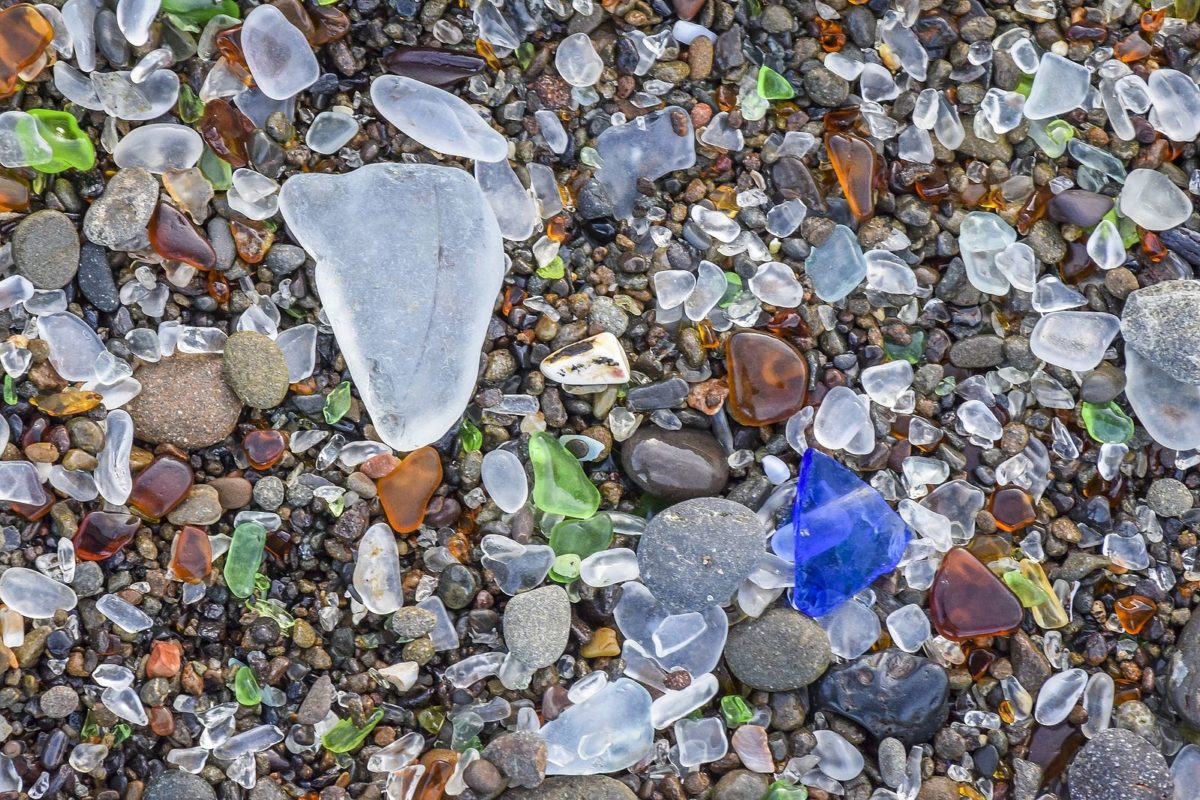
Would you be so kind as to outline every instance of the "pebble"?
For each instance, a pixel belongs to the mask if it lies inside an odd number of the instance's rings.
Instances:
[[[1167,697],[1177,712],[1191,727],[1200,728],[1200,613],[1193,612],[1192,617],[1179,635],[1176,649],[1171,658],[1169,677],[1165,686]]]
[[[62,719],[67,717],[78,709],[80,702],[78,694],[75,689],[64,685],[51,687],[41,694],[38,702],[43,714],[53,719]]]
[[[714,796],[715,800],[760,800],[766,794],[769,782],[766,776],[742,769],[729,772],[717,782]]]
[[[549,585],[519,594],[509,600],[504,612],[503,623],[504,638],[510,652],[530,668],[541,668],[553,664],[565,651],[570,630],[571,616],[571,604],[565,590],[559,585]]]
[[[679,503],[661,512],[650,521],[640,541],[637,552],[641,577],[656,599],[674,613],[698,611],[714,603],[725,604],[762,557],[765,532],[756,515],[742,504],[719,498],[698,498]]]
[[[261,508],[268,511],[273,511],[282,505],[286,497],[287,488],[282,479],[276,476],[272,475],[262,478],[254,484],[253,493],[254,502]]]
[[[141,800],[216,800],[216,795],[209,783],[199,776],[176,770],[169,770],[148,782]]]
[[[70,283],[78,271],[80,259],[80,244],[75,225],[64,213],[54,210],[42,210],[29,215],[18,224],[12,234],[11,241],[13,262],[17,273],[25,277],[39,290],[59,289]]]
[[[546,778],[538,787],[531,789],[511,789],[503,795],[504,800],[636,800],[637,796],[623,783],[607,776],[597,775],[588,776],[558,776]]]
[[[1169,518],[1181,516],[1193,507],[1194,501],[1192,494],[1185,484],[1175,478],[1160,478],[1151,483],[1146,495],[1146,500],[1151,510],[1160,516]]]
[[[1068,770],[1068,784],[1072,800],[1170,800],[1174,795],[1173,782],[1165,760],[1146,740],[1129,731],[1121,729],[1109,729],[1098,732],[1079,752]]]
[[[147,246],[149,242],[146,230],[158,202],[159,185],[157,179],[148,171],[140,167],[132,167],[117,172],[108,182],[103,193],[88,209],[84,217],[83,234],[88,241],[116,250],[133,250]]]
[[[397,610],[390,618],[388,624],[389,629],[403,641],[411,641],[427,634],[436,626],[437,618],[433,611],[415,606],[406,606]]]
[[[983,369],[998,366],[1004,362],[1003,341],[1000,337],[989,334],[982,334],[960,340],[951,347],[949,354],[950,360],[955,366],[967,369]]]
[[[302,725],[314,725],[324,719],[331,709],[334,693],[334,687],[332,681],[328,675],[320,675],[309,689],[298,709],[296,721]]]
[[[175,525],[194,525],[203,526],[216,524],[220,520],[223,510],[217,489],[209,484],[199,484],[191,488],[181,503],[169,513],[167,518],[169,522]]]
[[[112,270],[109,266],[104,248],[86,241],[81,248],[77,279],[78,286],[86,299],[100,311],[108,313],[116,311],[120,306],[118,291],[114,281]]]
[[[216,490],[218,497],[218,501],[225,510],[234,510],[242,508],[250,504],[252,497],[252,486],[248,480],[242,477],[223,476],[212,480],[207,485]]]
[[[286,359],[279,347],[270,337],[256,331],[239,331],[230,336],[225,345],[223,357],[223,369],[226,380],[233,391],[245,404],[253,408],[268,409],[276,407],[286,398],[289,382],[289,374]]]
[[[724,491],[729,479],[728,463],[724,452],[715,438],[703,432],[687,429],[671,431],[648,425],[641,428],[621,446],[622,465],[627,476],[650,494],[671,501],[719,495]]]
[[[1194,384],[1200,376],[1200,280],[1173,280],[1161,282],[1133,292],[1126,299],[1121,324],[1124,341],[1152,364],[1178,380]]]
[[[806,73],[803,80],[803,88],[814,103],[832,108],[839,106],[848,99],[850,87],[847,81],[823,66],[817,66]]]
[[[776,692],[804,687],[818,679],[828,667],[832,658],[828,636],[823,629],[808,617],[788,609],[772,608],[759,617],[733,626],[729,631],[725,654],[730,671],[741,681],[755,689]]]
[[[929,741],[947,719],[949,686],[946,670],[929,660],[894,649],[863,655],[849,663],[832,668],[819,685],[816,705],[856,721],[876,737],[894,737],[910,745]]]
[[[135,374],[142,385],[142,392],[124,407],[133,419],[138,438],[147,442],[172,444],[186,450],[200,449],[220,442],[232,433],[242,410],[242,402],[231,390],[222,376],[222,356],[214,354],[179,354],[152,364],[144,364]]]
[[[482,757],[496,766],[507,777],[510,787],[527,788],[536,788],[543,782],[547,763],[547,745],[541,735],[532,731],[515,731],[501,734],[495,737],[483,751]]]

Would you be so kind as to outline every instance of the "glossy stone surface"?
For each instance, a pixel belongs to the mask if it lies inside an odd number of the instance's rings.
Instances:
[[[398,46],[382,58],[383,67],[389,72],[417,80],[440,88],[444,88],[466,79],[479,72],[485,67],[486,61],[477,55],[443,48],[408,46]]]
[[[862,656],[847,664],[832,668],[820,682],[815,700],[816,706],[856,721],[875,739],[894,737],[910,745],[929,741],[947,720],[949,688],[946,670],[926,659],[894,648]]]
[[[699,497],[720,495],[728,484],[729,468],[725,453],[712,435],[693,430],[668,431],[654,426],[643,426],[621,446],[621,459],[625,474],[644,490],[665,500],[676,501]]]
[[[496,221],[473,178],[461,170],[425,165],[373,164],[342,175],[305,174],[289,178],[280,194],[280,209],[294,238],[317,260],[316,286],[357,390],[384,442],[399,450],[412,450],[435,441],[457,422],[472,393],[478,369],[479,354],[505,270],[502,244]],[[344,247],[347,240],[359,243],[352,251]]]
[[[945,556],[935,576],[929,597],[929,609],[934,628],[944,637],[955,640],[1010,633],[1020,626],[1023,616],[1023,609],[1017,598],[979,559],[963,548],[952,548]]]
[[[802,460],[792,518],[796,585],[792,592],[792,606],[811,616],[820,616],[831,611],[877,578],[895,568],[911,536],[911,532],[900,517],[873,488],[832,458],[814,449],[807,449]]]
[[[132,540],[140,526],[140,522],[132,515],[100,511],[93,511],[84,517],[73,539],[76,559],[96,561],[107,559],[119,552]]]
[[[397,533],[408,533],[416,530],[422,523],[431,497],[442,481],[442,467],[439,453],[433,447],[423,447],[411,453],[389,474],[379,480],[377,484],[380,500],[390,525]]]
[[[761,426],[786,420],[804,406],[807,396],[808,368],[803,356],[791,345],[776,337],[755,331],[742,331],[731,336],[726,345],[726,365],[730,392],[727,407],[734,419],[742,425]]]

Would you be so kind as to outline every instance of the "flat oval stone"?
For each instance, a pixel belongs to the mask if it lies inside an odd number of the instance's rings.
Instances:
[[[895,737],[910,745],[929,741],[945,722],[948,715],[949,682],[945,669],[926,659],[895,648],[862,656],[847,664],[835,667],[821,680],[816,699],[816,705],[859,723],[876,739]]]
[[[78,271],[80,255],[80,242],[74,223],[62,212],[48,209],[35,212],[21,220],[12,234],[12,257],[17,272],[25,277],[38,289],[59,289],[70,283]]]
[[[381,163],[340,175],[304,174],[291,177],[280,192],[280,209],[294,239],[316,259],[316,287],[358,392],[382,440],[397,450],[411,451],[437,440],[458,421],[472,394],[478,370],[478,360],[505,271],[503,247],[497,223],[476,182],[462,170],[440,166]]]
[[[546,356],[540,364],[540,370],[546,377],[563,385],[605,385],[626,383],[630,375],[627,357],[618,339],[611,333],[605,332],[595,336],[570,344]]]
[[[260,409],[276,408],[286,398],[289,382],[288,365],[283,353],[271,338],[259,332],[246,330],[235,332],[226,341],[223,356],[223,372],[230,387],[246,405]]]
[[[739,503],[719,498],[699,498],[684,501],[662,511],[651,520],[641,538],[637,552],[641,578],[657,600],[672,613],[699,611],[713,604],[724,605],[764,556],[766,532],[754,512]]]
[[[1098,193],[1075,189],[1071,189],[1054,196],[1047,205],[1047,213],[1050,218],[1058,222],[1069,223],[1083,227],[1091,227],[1097,224],[1113,206],[1113,199]]]
[[[1175,796],[1171,774],[1163,756],[1151,743],[1131,730],[1113,728],[1099,731],[1077,754],[1068,771],[1068,784],[1072,800],[1169,800]]]
[[[738,679],[752,688],[773,692],[787,691],[809,685],[818,679],[828,667],[832,658],[829,638],[823,629],[810,618],[792,610],[776,608],[766,611],[760,618],[748,620],[730,629],[725,650],[725,658],[730,670]]]
[[[762,426],[786,420],[802,408],[807,400],[808,368],[803,356],[791,345],[772,335],[755,331],[742,331],[729,338],[726,347],[726,363],[730,392],[727,408],[736,421],[747,426]]]
[[[656,496],[672,501],[720,495],[728,484],[729,470],[725,453],[713,436],[698,431],[690,430],[669,431],[651,425],[640,429],[622,445],[622,463],[625,473],[642,489]]]
[[[233,431],[242,410],[242,402],[228,386],[222,374],[222,356],[217,354],[178,354],[155,363],[144,364],[136,371],[136,378],[142,385],[142,391],[125,406],[134,422],[138,439],[150,443],[170,443],[187,451],[210,446],[223,440]]]
[[[88,241],[113,249],[122,250],[142,249],[149,245],[147,230],[158,201],[159,183],[151,173],[140,167],[131,167],[117,172],[107,183],[103,193],[88,209],[84,217],[83,232]]]
[[[535,669],[550,666],[564,653],[567,644],[571,623],[570,602],[565,590],[559,585],[547,585],[532,591],[521,593],[511,598],[505,607],[503,621],[504,639],[509,651],[527,666]]]
[[[1166,693],[1172,705],[1180,716],[1192,727],[1200,729],[1200,615],[1194,614],[1177,639],[1177,646],[1171,658],[1169,678],[1166,685]]]

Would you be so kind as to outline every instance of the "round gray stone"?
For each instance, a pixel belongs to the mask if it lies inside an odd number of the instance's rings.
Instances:
[[[824,674],[831,661],[829,638],[823,629],[808,617],[789,609],[775,608],[767,611],[761,617],[733,626],[729,631],[724,658],[735,677],[753,688],[773,692],[785,691],[807,686]]]
[[[148,783],[142,796],[143,800],[216,800],[216,795],[210,784],[203,779],[195,775],[177,770],[169,770]]]
[[[63,719],[79,708],[79,696],[75,689],[65,685],[58,685],[44,691],[39,699],[39,705],[43,714],[51,719]]]
[[[215,354],[178,354],[155,363],[145,364],[134,375],[142,383],[142,391],[127,404],[126,408],[133,420],[138,440],[153,443],[170,443],[187,451],[210,446],[223,440],[233,431],[242,410],[242,401],[232,392],[222,376],[222,356]]]
[[[1122,316],[1122,334],[1127,344],[1132,347],[1150,363],[1180,381],[1191,384],[1200,383],[1200,280],[1173,280],[1160,282],[1133,292],[1127,297]]]
[[[769,780],[766,776],[743,769],[738,769],[725,774],[716,785],[714,796],[715,800],[760,800],[768,789]]]
[[[55,210],[42,210],[25,217],[17,226],[12,236],[12,255],[16,271],[30,281],[36,288],[46,290],[59,289],[70,283],[78,271],[80,259],[80,241],[74,223],[62,212]]]
[[[88,209],[84,217],[83,232],[86,240],[112,249],[129,251],[148,246],[149,242],[147,228],[157,204],[159,193],[159,183],[153,175],[141,167],[131,167],[117,172],[108,182],[103,193]]]
[[[662,511],[650,521],[638,545],[637,556],[642,580],[657,600],[673,613],[697,611],[713,604],[725,604],[756,565],[765,552],[765,532],[755,513],[741,504],[720,498],[698,498],[681,502]]]
[[[1144,739],[1130,731],[1122,729],[1109,729],[1098,732],[1078,753],[1068,771],[1068,784],[1072,800],[1171,800],[1174,794],[1172,778],[1164,757]]]
[[[541,668],[553,664],[564,652],[568,641],[570,626],[570,601],[564,589],[558,585],[549,585],[516,595],[509,600],[504,610],[503,625],[504,637],[510,653],[531,668]]]
[[[225,345],[223,366],[226,379],[233,391],[245,404],[257,409],[269,409],[278,406],[286,397],[289,383],[287,362],[280,348],[270,337],[256,331],[239,331],[230,336]]]
[[[626,475],[644,490],[656,496],[672,501],[720,495],[728,484],[729,470],[726,455],[714,437],[704,432],[686,429],[675,431],[661,429],[654,426],[643,426],[621,446],[622,462]]]
[[[1193,507],[1194,502],[1190,490],[1179,480],[1172,478],[1164,478],[1153,481],[1147,493],[1147,502],[1151,510],[1160,516],[1169,517],[1178,517]]]
[[[951,347],[949,354],[950,360],[955,366],[966,369],[979,369],[993,367],[1003,363],[1004,357],[1003,349],[1005,344],[1000,337],[989,334],[982,334],[960,340]]]
[[[571,776],[546,778],[538,787],[531,789],[512,789],[500,794],[501,800],[636,800],[636,795],[623,783],[607,776],[595,775],[591,776]]]

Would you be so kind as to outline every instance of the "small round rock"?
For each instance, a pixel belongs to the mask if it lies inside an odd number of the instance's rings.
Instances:
[[[1174,794],[1172,777],[1164,758],[1149,742],[1131,731],[1113,728],[1098,732],[1081,750],[1069,768],[1068,783],[1072,800],[1171,800]]]
[[[1153,481],[1147,494],[1147,502],[1152,511],[1163,517],[1178,517],[1192,508],[1194,501],[1190,490],[1179,480],[1172,478],[1164,478]]]
[[[232,390],[245,404],[257,409],[269,409],[278,406],[286,397],[289,383],[288,378],[289,374],[286,359],[282,351],[270,337],[256,331],[239,331],[230,336],[225,345],[223,360],[224,375]]]
[[[541,588],[519,594],[510,599],[505,608],[503,623],[504,638],[510,652],[529,667],[537,669],[553,664],[565,651],[570,631],[570,601],[564,589],[558,585],[548,585]]]
[[[59,685],[50,688],[43,692],[39,700],[40,709],[44,715],[53,719],[61,719],[68,716],[79,708],[79,697],[77,692],[69,686]]]
[[[236,425],[243,406],[242,402],[231,390],[222,376],[222,356],[215,354],[178,354],[155,363],[145,364],[137,370],[135,377],[142,383],[142,391],[127,404],[126,408],[133,419],[138,439],[153,444],[168,443],[189,451],[219,443],[231,433]]]
[[[216,795],[210,784],[199,776],[177,770],[168,770],[149,782],[142,796],[142,800],[216,800]]]
[[[734,626],[729,631],[725,654],[727,665],[737,678],[752,688],[773,692],[792,690],[811,684],[825,672],[831,661],[829,638],[823,629],[808,617],[787,609],[774,608],[759,617]]]
[[[12,235],[12,256],[16,271],[30,281],[36,288],[44,290],[60,289],[70,283],[78,271],[80,259],[80,242],[74,223],[62,212],[55,210],[41,210],[27,216],[16,227]]]

